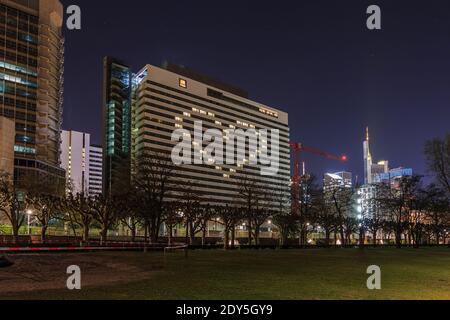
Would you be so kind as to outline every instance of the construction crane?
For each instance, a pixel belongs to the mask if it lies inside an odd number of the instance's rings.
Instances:
[[[294,170],[292,180],[293,204],[293,210],[294,214],[299,214],[299,185],[301,181],[301,177],[305,175],[304,168],[303,169],[303,175],[300,174],[301,153],[303,152],[312,154],[331,160],[343,162],[347,162],[349,158],[345,155],[339,156],[313,148],[305,146],[301,143],[297,143],[291,142],[290,145],[292,151],[294,162]]]

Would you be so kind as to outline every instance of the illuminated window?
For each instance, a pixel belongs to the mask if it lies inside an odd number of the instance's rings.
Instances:
[[[215,124],[220,126],[223,124],[219,121],[215,121]]]
[[[184,79],[179,79],[179,85],[182,89],[183,88],[187,89],[187,81]]]
[[[179,122],[183,122],[183,119],[179,117],[175,117],[175,120]]]
[[[179,129],[183,129],[183,126],[182,125],[177,123],[176,125],[175,123],[175,127]]]
[[[213,117],[215,117],[215,114],[211,112],[208,112],[208,116]]]
[[[186,117],[191,117],[191,114],[186,112],[185,112],[182,114]]]

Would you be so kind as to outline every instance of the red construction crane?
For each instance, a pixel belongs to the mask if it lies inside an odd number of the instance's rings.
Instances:
[[[293,182],[300,182],[300,156],[301,152],[304,152],[316,155],[331,160],[346,162],[348,161],[348,157],[346,155],[338,156],[313,148],[305,146],[301,143],[295,143],[291,142],[290,145],[293,154],[294,162],[294,169]]]
[[[299,214],[299,185],[301,181],[300,167],[300,163],[301,153],[304,152],[312,154],[331,160],[346,162],[348,161],[348,157],[346,155],[338,156],[313,148],[305,146],[301,143],[297,143],[291,142],[290,145],[292,151],[294,162],[294,171],[292,180],[293,202],[293,210],[294,214]]]

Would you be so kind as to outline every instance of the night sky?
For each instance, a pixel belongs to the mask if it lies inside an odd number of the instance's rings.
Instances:
[[[347,153],[351,160],[348,165],[306,156],[308,170],[320,176],[326,171],[349,170],[363,178],[362,144],[365,126],[370,126],[372,139],[372,152],[376,160],[389,159],[393,167],[401,166],[412,167],[418,173],[426,173],[422,147],[426,140],[449,132],[450,107],[450,0],[411,1],[403,0],[388,1],[338,0],[256,1],[193,1],[151,1],[63,0],[64,5],[77,4],[82,8],[82,31],[65,31],[66,41],[65,105],[64,128],[92,133],[95,144],[101,142],[102,76],[102,56],[109,55],[125,60],[136,71],[147,63],[158,65],[165,60],[184,65],[205,74],[249,91],[251,99],[290,113],[291,140],[337,154]],[[382,10],[382,31],[369,31],[366,27],[366,10],[369,4],[378,4]]]

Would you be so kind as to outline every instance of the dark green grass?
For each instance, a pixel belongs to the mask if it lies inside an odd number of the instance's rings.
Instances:
[[[147,279],[138,282],[105,287],[85,288],[77,292],[62,290],[40,292],[3,298],[36,299],[182,299],[200,300],[235,299],[239,300],[256,299],[285,299],[289,300],[320,299],[450,299],[450,250],[445,248],[425,248],[416,250],[412,249],[369,249],[365,250],[351,249],[272,251],[195,251],[189,253],[189,257],[186,261],[182,253],[170,254],[162,271],[154,271]],[[145,268],[156,263],[164,264],[161,254],[127,253],[117,253],[117,259]],[[379,265],[382,270],[382,291],[369,291],[366,286],[367,277],[366,270],[369,265]]]

